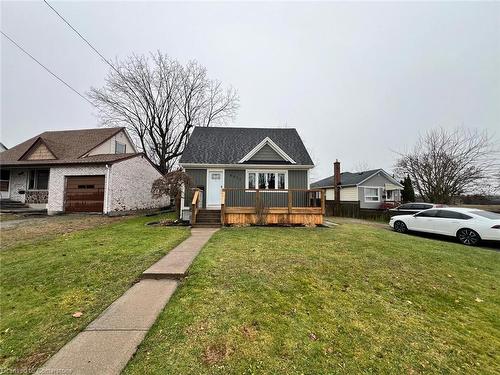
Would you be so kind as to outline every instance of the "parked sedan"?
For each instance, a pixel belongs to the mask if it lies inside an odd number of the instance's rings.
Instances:
[[[391,217],[389,224],[394,230],[404,234],[407,230],[432,233],[456,237],[461,243],[472,246],[476,245],[482,240],[489,240],[500,241],[500,214],[482,210],[470,208],[436,208],[425,210],[413,215],[400,215]]]
[[[399,215],[403,215],[414,214],[423,210],[434,208],[442,208],[448,206],[440,204],[424,203],[406,203],[398,206],[394,208],[388,209],[392,216]]]

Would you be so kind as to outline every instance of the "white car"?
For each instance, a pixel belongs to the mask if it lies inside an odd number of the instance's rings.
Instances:
[[[448,208],[434,208],[422,211],[413,215],[400,215],[391,217],[389,224],[394,230],[401,233],[405,233],[409,230],[414,231],[432,233],[456,237],[461,243],[472,246],[476,245],[482,240],[487,240],[500,241],[500,215],[492,212],[476,209],[447,207]]]

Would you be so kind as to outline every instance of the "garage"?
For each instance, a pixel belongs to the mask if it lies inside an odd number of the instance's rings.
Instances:
[[[103,212],[104,204],[105,176],[76,176],[66,177],[65,200],[65,212]]]

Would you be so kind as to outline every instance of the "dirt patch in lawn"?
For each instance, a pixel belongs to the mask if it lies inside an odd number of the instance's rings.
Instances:
[[[4,250],[13,246],[28,242],[36,241],[49,238],[56,235],[87,229],[120,221],[131,217],[111,217],[100,215],[94,215],[77,214],[73,215],[51,216],[32,218],[25,218],[18,220],[2,222],[0,234],[0,249]]]

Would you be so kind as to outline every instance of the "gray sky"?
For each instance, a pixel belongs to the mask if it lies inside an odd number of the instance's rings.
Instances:
[[[233,126],[285,126],[297,128],[317,165],[312,175],[314,179],[331,174],[333,160],[338,157],[345,171],[360,165],[391,170],[396,156],[391,150],[400,150],[411,145],[418,133],[437,126],[452,128],[458,126],[486,129],[492,132],[500,128],[500,3],[252,3],[96,2],[50,2],[108,58],[121,58],[133,53],[147,53],[158,49],[183,62],[195,59],[208,68],[209,75],[235,87],[240,94],[241,108]],[[1,36],[1,141],[10,147],[45,130],[96,127],[98,121],[91,106],[56,80]],[[86,92],[90,86],[102,86],[108,67],[42,2],[3,2],[1,6],[1,29],[80,92]]]

